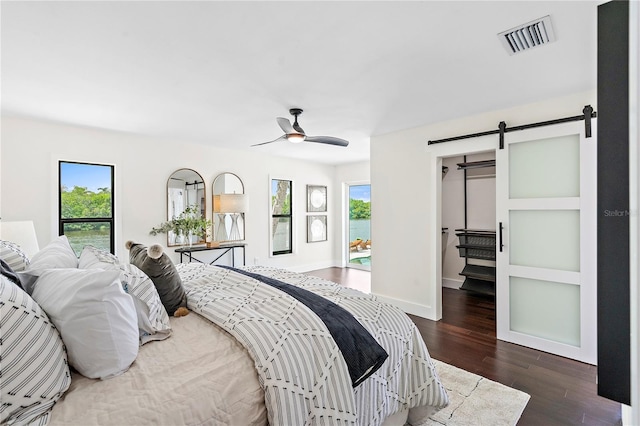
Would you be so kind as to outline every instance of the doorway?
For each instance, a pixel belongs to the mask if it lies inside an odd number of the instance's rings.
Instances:
[[[495,245],[496,209],[495,150],[484,153],[480,153],[443,158],[443,169],[441,207],[443,247],[442,278],[442,286],[446,288],[466,290],[472,293],[490,298],[495,297]]]
[[[347,196],[348,200],[347,223],[348,234],[347,232],[346,263],[347,267],[366,270],[371,270],[371,248],[372,244],[371,235],[371,187],[370,183],[360,183],[358,184],[347,184]]]

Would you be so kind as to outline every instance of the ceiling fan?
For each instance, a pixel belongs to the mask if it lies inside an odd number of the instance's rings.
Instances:
[[[350,143],[347,141],[336,137],[326,136],[307,136],[298,123],[298,116],[304,111],[299,108],[291,108],[289,111],[295,118],[293,125],[291,123],[287,118],[277,117],[277,122],[285,134],[274,140],[253,145],[251,146],[255,146],[267,144],[283,140],[288,140],[293,143],[299,143],[304,141],[327,144],[346,147]]]

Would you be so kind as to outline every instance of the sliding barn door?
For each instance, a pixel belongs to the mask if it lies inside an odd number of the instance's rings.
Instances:
[[[595,120],[591,138],[585,138],[584,120],[506,133],[504,147],[496,151],[497,284],[496,293],[497,335],[499,339],[593,364],[596,363],[596,142]]]

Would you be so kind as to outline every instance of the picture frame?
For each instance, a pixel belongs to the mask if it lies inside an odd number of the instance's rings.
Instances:
[[[320,185],[307,185],[307,212],[327,212],[327,187]]]
[[[307,243],[316,242],[327,241],[327,215],[308,215],[307,218]]]

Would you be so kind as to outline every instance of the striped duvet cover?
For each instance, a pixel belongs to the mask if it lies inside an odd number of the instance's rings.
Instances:
[[[420,424],[426,421],[429,415],[448,404],[448,396],[439,380],[425,344],[413,322],[399,309],[372,296],[316,277],[268,267],[247,267],[243,269],[303,288],[326,298],[349,311],[369,332],[390,355],[378,371],[353,389],[344,358],[323,322],[308,308],[289,295],[238,272],[210,265],[190,263],[176,265],[188,295],[188,307],[233,335],[246,349],[253,360],[261,387],[264,391],[269,424],[273,426],[329,424],[354,425],[381,425],[388,416],[408,410],[410,424]]]

